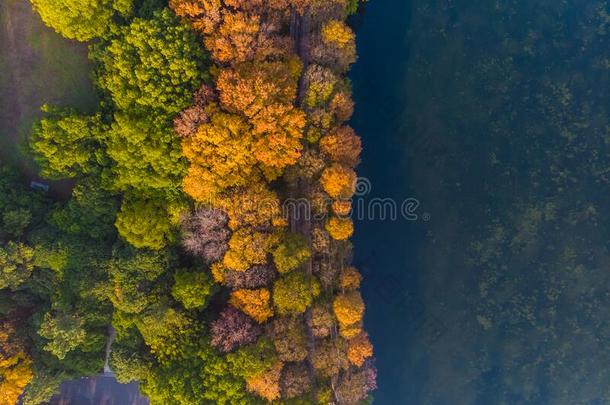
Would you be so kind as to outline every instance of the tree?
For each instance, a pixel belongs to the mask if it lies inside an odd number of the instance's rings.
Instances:
[[[350,219],[346,218],[331,217],[325,225],[325,229],[333,239],[338,240],[345,240],[352,236],[354,230],[353,223]]]
[[[62,383],[69,377],[68,373],[46,370],[38,370],[34,369],[34,375],[32,380],[26,387],[22,400],[24,405],[37,405],[49,402],[53,396],[58,392]]]
[[[154,282],[170,268],[170,257],[163,251],[158,252],[139,250],[128,247],[123,249],[116,249],[113,253],[113,257],[108,263],[108,270],[111,288],[109,292],[109,297],[115,308],[120,311],[129,314],[138,314],[157,302],[160,298]]]
[[[327,231],[325,231],[321,226],[315,226],[312,231],[312,246],[314,253],[323,254],[328,254],[330,251],[330,237]]]
[[[305,100],[304,101],[306,106],[311,109],[318,107],[325,107],[331,100],[334,94],[340,87],[340,80],[331,70],[318,65],[312,64],[307,70],[304,76],[304,80],[306,88]]]
[[[201,309],[205,307],[210,298],[216,290],[214,282],[208,274],[202,271],[198,271],[178,270],[174,276],[174,285],[171,291],[172,296],[178,301],[181,302],[186,309]]]
[[[278,314],[299,314],[304,312],[312,304],[314,299],[320,294],[320,286],[318,281],[314,277],[301,272],[292,272],[283,276],[275,281],[273,291],[273,302]]]
[[[250,128],[243,118],[235,115],[218,112],[212,115],[210,122],[201,125],[194,135],[183,140],[182,146],[183,154],[190,161],[191,166],[187,175],[184,180],[184,191],[199,202],[211,203],[220,192],[229,187],[245,185],[253,176],[255,160],[252,150],[253,139],[251,137]]]
[[[275,270],[270,265],[257,265],[252,267],[244,272],[225,269],[223,273],[224,279],[223,284],[233,289],[253,289],[265,287],[275,279]]]
[[[33,7],[40,15],[43,21],[61,35],[70,39],[75,39],[81,41],[88,41],[97,37],[103,37],[116,27],[112,17],[119,15],[126,17],[131,14],[134,0],[31,0]]]
[[[351,291],[349,292],[340,294],[333,300],[333,310],[341,328],[347,328],[351,326],[356,325],[361,322],[364,314],[365,305],[359,292],[357,291]]]
[[[285,362],[296,362],[305,360],[308,354],[307,347],[307,336],[303,320],[297,317],[276,317],[270,325],[268,329],[268,334],[272,340],[279,359]]]
[[[312,383],[307,365],[301,362],[302,363],[289,363],[285,365],[282,371],[281,382],[281,389],[282,397],[289,399],[295,398],[311,390]]]
[[[281,227],[286,226],[286,220],[277,193],[271,190],[267,184],[262,181],[252,181],[246,186],[231,189],[221,195],[215,203],[229,215],[229,227],[234,230],[244,227],[254,227],[262,229],[269,229],[274,226]]]
[[[222,106],[234,113],[239,113],[245,115],[251,124],[256,140],[253,151],[258,161],[267,166],[281,169],[296,162],[302,149],[301,140],[305,123],[304,113],[293,106],[295,98],[302,65],[298,59],[291,58],[287,61],[278,61],[262,63],[244,63],[233,69],[226,69],[221,72],[218,79],[218,87]]]
[[[22,243],[10,241],[5,247],[0,247],[0,290],[5,288],[16,289],[30,277],[34,268],[34,250],[30,247]]]
[[[345,49],[354,46],[355,35],[351,29],[343,21],[335,20],[331,20],[324,24],[321,31],[323,41],[328,44],[332,44],[339,49]]]
[[[162,201],[158,199],[141,199],[131,195],[125,196],[119,213],[117,216],[115,224],[120,235],[128,242],[136,248],[146,248],[158,250],[166,246],[171,238],[172,227],[167,210]]]
[[[93,172],[95,163],[93,152],[99,147],[99,140],[102,129],[101,119],[99,115],[89,116],[78,115],[75,110],[67,109],[63,110],[43,105],[42,109],[46,114],[33,128],[29,143],[35,159],[41,170],[41,175],[47,178],[53,179],[72,178]]]
[[[349,363],[346,354],[345,342],[341,339],[326,339],[324,340],[316,341],[315,349],[311,356],[312,360],[312,364],[316,371],[325,377],[331,377],[339,374],[340,370],[347,370],[349,367]]]
[[[83,318],[76,314],[70,313],[63,309],[54,312],[53,314],[49,312],[45,313],[43,321],[40,326],[38,334],[48,340],[44,348],[61,360],[64,359],[69,352],[75,349],[85,342],[86,334],[84,327],[85,322]]]
[[[186,162],[181,153],[179,140],[173,132],[167,121],[163,119],[117,113],[112,128],[106,137],[107,154],[113,160],[111,181],[118,190],[136,189],[144,192],[152,189],[169,190],[177,190],[186,171]]]
[[[351,93],[345,90],[344,91],[340,91],[335,94],[332,99],[329,106],[329,111],[333,113],[336,122],[341,123],[347,121],[352,117],[354,110],[354,103],[351,97]]]
[[[248,390],[255,393],[268,401],[274,401],[280,398],[280,381],[283,364],[281,361],[277,361],[276,363],[263,373],[246,379]]]
[[[325,191],[333,198],[349,198],[354,194],[357,177],[354,171],[347,167],[338,164],[334,164],[327,168],[326,168],[322,174],[320,181]]]
[[[247,379],[258,376],[270,369],[276,363],[277,359],[273,346],[268,338],[260,338],[257,342],[240,348],[236,351],[227,355],[226,359],[232,367],[234,373]]]
[[[217,100],[217,94],[215,90],[204,83],[194,95],[195,103],[191,106],[184,110],[177,116],[174,119],[174,128],[177,134],[182,137],[192,136],[196,131],[200,125],[209,122],[210,116],[213,112],[213,107],[212,107]]]
[[[356,404],[363,400],[367,395],[367,393],[376,388],[376,384],[375,380],[376,376],[376,370],[367,368],[355,372],[342,374],[339,380],[336,391],[336,395],[340,403],[351,404]]]
[[[115,196],[109,194],[100,189],[100,185],[93,182],[88,182],[80,182],[72,189],[72,198],[63,206],[52,211],[49,217],[49,222],[62,231],[74,235],[79,235],[100,240],[112,240],[116,235],[116,230],[114,226],[114,222],[118,209],[118,202]]]
[[[356,59],[356,51],[355,36],[353,32],[343,21],[335,20],[331,20],[324,23],[320,35],[320,39],[312,51],[313,58],[316,62],[333,68],[341,72],[346,71],[349,67]]]
[[[273,252],[274,263],[277,269],[281,273],[286,273],[297,268],[310,258],[311,254],[308,242],[304,236],[292,233],[288,233],[283,237],[283,241]]]
[[[261,16],[237,11],[225,13],[218,28],[213,31],[204,40],[206,47],[211,53],[213,58],[220,63],[240,63],[255,59],[262,60],[271,57],[280,57],[285,56],[290,48],[287,41],[275,35],[273,26],[261,21]]]
[[[149,359],[145,359],[139,352],[134,352],[126,347],[119,345],[116,341],[113,345],[109,360],[110,366],[117,381],[122,384],[128,384],[132,382],[138,382],[145,381],[147,375],[151,373],[151,363]]]
[[[320,140],[320,149],[322,153],[329,157],[331,161],[349,167],[355,167],[359,162],[360,155],[362,148],[361,141],[352,128],[348,126],[343,126],[331,134],[324,137]]]
[[[349,361],[354,365],[360,367],[364,364],[365,360],[373,355],[373,347],[370,341],[366,332],[361,332],[359,335],[349,340],[348,341],[348,353],[347,353]]]
[[[17,338],[15,327],[9,322],[5,320],[0,323],[0,403],[9,405],[18,403],[18,398],[22,394],[24,389],[29,383],[33,377],[32,366],[32,360],[25,352],[22,342]]]
[[[201,208],[190,215],[183,217],[182,223],[182,243],[186,251],[192,254],[200,257],[207,263],[212,263],[221,259],[229,248],[228,243],[231,233],[227,227],[228,217],[223,211],[217,209]]]
[[[195,379],[194,383],[201,387],[203,392],[202,397],[213,403],[228,405],[233,404],[245,405],[255,402],[247,393],[242,379],[234,372],[232,364],[224,357],[219,357],[213,349],[208,345],[204,345],[200,349],[198,354],[201,359],[203,365],[202,372],[199,378]]]
[[[184,358],[189,342],[194,342],[199,332],[200,327],[195,321],[191,319],[184,313],[172,308],[168,307],[161,303],[158,303],[151,307],[136,320],[136,325],[150,351],[161,363],[168,362],[174,359]]]
[[[219,318],[212,322],[210,329],[212,337],[211,344],[226,353],[232,351],[237,347],[255,342],[262,333],[262,329],[250,317],[228,305],[220,314]]]
[[[340,279],[339,283],[342,290],[354,290],[359,288],[361,283],[362,277],[358,271],[358,270],[353,267],[347,267],[342,270],[340,274]]]
[[[268,319],[273,316],[273,309],[271,308],[270,301],[271,296],[268,290],[264,288],[259,288],[261,289],[249,290],[245,289],[233,291],[230,298],[229,303],[251,317],[259,323],[263,323]]]
[[[251,120],[261,113],[264,109],[273,104],[292,104],[296,97],[299,78],[302,70],[302,64],[297,58],[286,61],[261,62],[257,63],[243,63],[232,69],[224,69],[220,72],[217,82],[219,96],[222,106],[232,113],[242,114]]]
[[[311,315],[308,319],[308,325],[315,337],[325,337],[329,336],[334,325],[334,320],[333,316],[331,312],[325,305],[321,304],[317,304],[312,308]]]
[[[193,26],[193,28],[200,32],[208,35],[213,33],[216,29],[221,20],[221,14],[222,5],[220,0],[170,0],[169,3],[170,8],[179,16],[184,18],[188,18]]]
[[[268,254],[278,242],[278,235],[274,233],[258,232],[250,228],[241,228],[234,232],[229,242],[229,249],[226,253],[223,259],[223,263],[228,269],[239,271],[245,271],[255,265],[261,265],[266,264]]]
[[[17,209],[9,210],[5,211],[2,215],[1,222],[3,230],[9,234],[18,238],[23,236],[24,232],[31,222],[32,216],[30,210],[21,208],[22,209]]]
[[[259,115],[252,120],[254,133],[258,136],[253,149],[255,156],[263,165],[281,170],[290,165],[296,163],[301,154],[303,131],[306,122],[304,113],[291,105],[281,104],[271,104],[264,109]]]
[[[203,53],[192,30],[178,21],[170,10],[155,12],[152,18],[148,20],[137,18],[128,26],[121,30],[122,35],[112,40],[109,45],[97,51],[102,66],[98,75],[99,85],[110,93],[116,106],[123,110],[155,110],[169,114],[177,113],[190,104],[193,92],[198,88],[202,80],[202,64],[205,60]]]

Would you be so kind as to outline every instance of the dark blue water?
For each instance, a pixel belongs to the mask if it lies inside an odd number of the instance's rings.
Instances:
[[[374,397],[378,404],[610,404],[610,316],[606,313],[610,303],[610,116],[610,3],[598,0],[532,1],[413,0],[409,1],[373,0],[353,22],[357,30],[359,60],[351,72],[357,109],[352,124],[363,138],[365,148],[359,174],[370,181],[371,191],[363,200],[365,205],[375,198],[390,198],[398,204],[409,198],[418,199],[417,218],[390,220],[371,218],[358,221],[355,240],[356,262],[366,275],[367,327],[375,344],[379,371],[379,388]]]

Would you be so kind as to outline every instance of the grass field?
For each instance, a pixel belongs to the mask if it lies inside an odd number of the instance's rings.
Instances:
[[[0,159],[16,166],[27,179],[36,179],[37,168],[27,155],[27,138],[33,123],[40,115],[40,106],[46,103],[72,106],[83,112],[89,112],[95,109],[97,102],[94,87],[90,78],[92,64],[87,58],[87,46],[77,42],[66,40],[44,25],[39,17],[32,9],[28,0],[1,0],[0,5]]]

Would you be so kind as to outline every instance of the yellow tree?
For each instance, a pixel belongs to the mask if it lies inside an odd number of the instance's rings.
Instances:
[[[249,118],[253,118],[264,108],[274,103],[292,104],[296,97],[298,82],[302,69],[302,64],[298,58],[293,57],[285,61],[279,61],[255,63],[244,63],[230,69],[223,69],[218,76],[217,85],[222,106],[235,113],[241,113]]]
[[[263,109],[252,121],[254,133],[258,136],[253,149],[255,157],[264,165],[269,167],[281,169],[296,163],[300,156],[303,146],[301,141],[305,124],[305,114],[300,110],[291,105],[283,104],[273,104]]]
[[[321,177],[320,181],[325,191],[333,198],[350,198],[353,194],[355,190],[356,180],[357,180],[356,173],[350,168],[337,164],[333,164],[333,165],[325,169]]]
[[[224,254],[223,263],[228,269],[244,272],[254,265],[261,265],[267,263],[267,257],[273,248],[279,241],[279,235],[275,233],[261,232],[249,227],[243,227],[234,232],[229,242],[229,250]]]
[[[244,289],[233,291],[229,300],[229,303],[233,306],[251,317],[259,323],[263,323],[268,319],[273,316],[273,310],[270,303],[271,295],[268,289],[264,288],[251,290]]]
[[[215,204],[229,215],[229,227],[234,230],[247,226],[259,228],[268,228],[272,226],[282,227],[286,225],[286,220],[283,216],[282,208],[277,194],[273,191],[262,181],[252,181],[247,186],[233,188],[220,195]]]
[[[255,59],[260,60],[272,56],[283,56],[289,48],[286,42],[277,36],[274,31],[274,27],[261,21],[261,16],[240,11],[223,13],[223,19],[219,26],[208,36],[204,40],[206,47],[211,53],[213,58],[221,63],[239,63]]]
[[[331,217],[325,225],[325,229],[333,239],[338,240],[345,240],[349,238],[353,235],[354,229],[353,223],[350,219],[346,218]]]
[[[280,380],[282,372],[283,364],[281,361],[277,361],[271,368],[253,377],[246,378],[246,381],[248,390],[255,393],[268,401],[274,401],[280,398]]]
[[[193,28],[204,34],[212,34],[219,24],[221,20],[222,13],[221,12],[222,7],[221,0],[170,0],[169,5],[176,14],[181,17],[189,20],[193,26]]]
[[[359,291],[351,291],[349,292],[340,294],[333,300],[333,311],[341,327],[350,326],[359,323],[363,318],[365,306]]]
[[[253,142],[250,127],[240,116],[221,112],[216,112],[211,118],[210,122],[201,125],[193,136],[184,138],[182,145],[183,153],[191,163],[188,173],[183,182],[184,191],[200,202],[208,202],[220,192],[229,187],[244,185],[251,179],[256,161],[253,156]]]
[[[15,329],[11,323],[5,321],[0,324],[0,404],[5,404],[9,405],[16,404],[24,389],[31,380],[33,376],[32,367],[32,361],[24,351],[15,334]]]

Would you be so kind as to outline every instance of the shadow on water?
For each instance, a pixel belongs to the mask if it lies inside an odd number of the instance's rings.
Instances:
[[[410,170],[403,144],[407,134],[402,119],[409,96],[404,88],[406,81],[405,74],[409,59],[409,53],[407,37],[411,14],[409,3],[386,0],[377,0],[367,5],[363,12],[352,20],[358,35],[358,49],[359,59],[349,75],[353,83],[356,108],[352,124],[363,139],[362,163],[357,173],[370,181],[370,193],[362,198],[368,208],[373,198],[389,198],[399,202],[415,197],[410,186]],[[405,382],[413,381],[416,371],[406,365],[407,346],[416,327],[426,320],[422,316],[424,308],[416,286],[418,282],[414,259],[425,230],[421,223],[401,219],[395,220],[357,220],[354,242],[356,246],[355,262],[365,277],[363,292],[367,305],[366,324],[376,348],[377,364],[379,369],[378,390],[374,395],[376,403],[391,404],[397,398],[417,397],[417,386]]]
[[[367,4],[365,13],[353,21],[358,34],[358,61],[351,73],[357,107],[352,124],[363,138],[364,152],[359,174],[370,180],[371,192],[364,199],[389,197],[399,202],[410,196],[419,200],[418,221],[381,221],[377,219],[357,221],[356,262],[367,275],[363,290],[367,304],[367,326],[377,350],[380,389],[375,393],[376,404],[597,404],[610,403],[609,293],[610,179],[610,90],[610,10],[605,0],[536,1],[510,0],[477,3],[470,0],[376,0]]]

